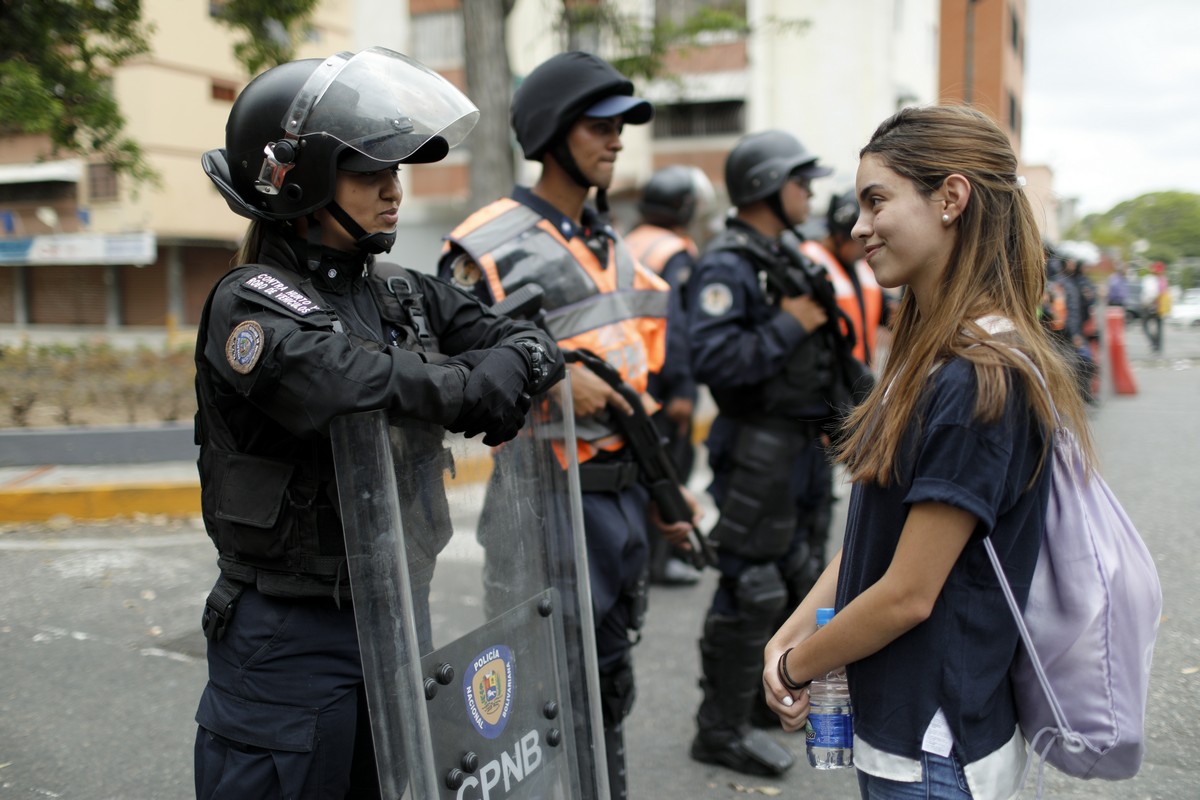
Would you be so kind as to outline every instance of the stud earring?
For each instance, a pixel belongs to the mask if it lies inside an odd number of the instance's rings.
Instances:
[[[944,224],[948,224],[950,222],[950,218],[949,214],[943,214],[942,216],[942,220]]]

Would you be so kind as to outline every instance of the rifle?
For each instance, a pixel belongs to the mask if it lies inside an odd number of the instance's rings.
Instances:
[[[647,489],[655,503],[662,519],[667,523],[687,522],[690,527],[688,539],[691,546],[690,557],[693,565],[699,569],[709,565],[717,566],[716,550],[693,522],[690,508],[681,490],[682,485],[674,466],[663,445],[663,440],[655,424],[646,411],[637,392],[622,379],[620,373],[609,363],[589,350],[564,350],[565,361],[582,363],[624,398],[634,411],[632,416],[610,407],[608,415],[629,448],[639,468],[639,479]],[[541,308],[544,293],[540,286],[528,283],[492,307],[492,311],[511,317],[532,320],[545,330],[544,313]]]
[[[870,391],[875,381],[867,367],[854,356],[854,348],[857,342],[857,333],[849,317],[838,304],[836,294],[825,270],[811,261],[801,252],[799,239],[788,229],[779,236],[780,249],[790,262],[786,267],[772,260],[764,264],[767,286],[778,293],[788,297],[809,295],[825,310],[828,320],[816,333],[821,332],[826,338],[832,351],[836,368],[830,403],[835,413],[845,413],[852,406],[862,401]]]

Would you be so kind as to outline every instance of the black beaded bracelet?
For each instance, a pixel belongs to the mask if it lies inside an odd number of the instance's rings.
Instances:
[[[800,683],[793,680],[788,672],[786,664],[786,658],[793,648],[788,648],[781,656],[778,663],[778,673],[781,681],[785,687],[791,691],[799,691],[808,687],[812,683],[811,679]]]

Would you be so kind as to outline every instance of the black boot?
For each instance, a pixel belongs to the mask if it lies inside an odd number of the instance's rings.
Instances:
[[[780,775],[792,766],[795,757],[764,732],[750,726],[751,703],[755,700],[762,673],[762,650],[766,640],[763,633],[746,624],[744,619],[711,615],[706,621],[701,647],[703,675],[701,685],[704,695],[697,717],[698,732],[691,745],[690,756],[697,761],[720,765],[746,774],[768,776]]]

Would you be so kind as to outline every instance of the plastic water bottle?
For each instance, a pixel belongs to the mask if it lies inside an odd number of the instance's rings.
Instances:
[[[850,767],[853,763],[853,716],[845,668],[840,668],[827,674],[822,678],[813,680],[809,688],[810,708],[806,724],[806,747],[809,764],[816,768],[824,770]],[[818,629],[834,617],[834,608],[817,609],[816,619]]]

